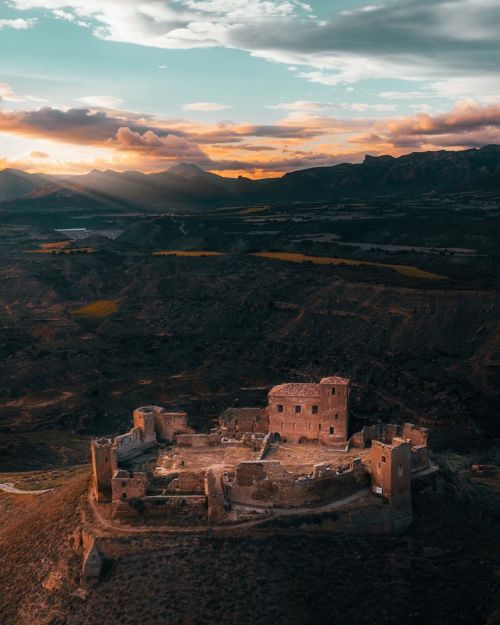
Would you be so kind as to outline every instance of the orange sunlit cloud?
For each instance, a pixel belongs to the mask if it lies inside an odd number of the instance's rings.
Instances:
[[[500,141],[500,103],[482,105],[472,101],[462,101],[448,112],[432,115],[424,112],[399,118],[371,118],[339,119],[332,116],[293,111],[281,120],[271,124],[234,123],[204,123],[181,119],[164,120],[126,111],[91,109],[71,109],[63,110],[46,107],[35,110],[0,111],[0,131],[6,136],[28,139],[33,143],[30,149],[0,160],[0,165],[47,173],[71,173],[84,172],[94,168],[135,169],[146,171],[158,171],[181,161],[193,162],[214,172],[255,177],[277,176],[291,170],[335,164],[344,161],[359,162],[365,153],[398,155],[413,150],[472,147]]]

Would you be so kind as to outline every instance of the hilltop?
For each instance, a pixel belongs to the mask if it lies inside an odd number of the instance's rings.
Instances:
[[[343,198],[390,196],[401,196],[418,193],[472,191],[500,191],[500,145],[489,145],[481,148],[455,151],[416,152],[396,158],[391,156],[366,156],[363,162],[358,164],[346,163],[333,166],[307,169],[288,173],[278,179],[252,180],[245,178],[228,178],[205,171],[195,164],[181,163],[164,172],[148,174],[133,171],[123,172],[93,170],[86,175],[58,176],[30,174],[17,170],[7,169],[0,172],[0,202],[8,203],[1,209],[12,210],[19,202],[25,208],[29,206],[59,207],[64,203],[78,203],[85,201],[97,206],[115,206],[120,205],[142,207],[152,211],[162,208],[192,208],[222,204],[282,201],[326,201]]]

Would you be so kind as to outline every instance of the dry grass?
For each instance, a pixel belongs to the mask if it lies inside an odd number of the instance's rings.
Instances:
[[[364,266],[378,267],[393,270],[402,275],[414,278],[436,280],[446,280],[446,276],[425,271],[412,266],[389,264],[358,260],[341,258],[315,256],[311,256],[299,253],[283,252],[260,252],[252,255],[259,257],[298,263],[311,262],[314,264],[331,265]]]
[[[81,253],[95,253],[97,249],[90,247],[80,247],[82,248],[68,249],[54,248],[50,248],[34,250],[29,250],[25,253],[36,254],[63,254],[67,255]]]
[[[2,556],[2,565],[0,569],[0,612],[2,625],[36,625],[50,622],[53,615],[69,609],[78,584],[79,557],[71,547],[72,533],[79,520],[77,509],[80,499],[88,484],[88,473],[69,480],[65,486],[55,491],[41,495],[21,498],[26,500],[23,514],[11,518],[7,528],[0,537],[0,552]]]
[[[102,300],[97,300],[81,307],[74,311],[75,315],[88,318],[104,318],[113,314],[118,311],[122,300],[119,297],[118,299]]]
[[[43,243],[38,246],[42,250],[59,250],[67,247],[72,241],[70,240],[66,240],[62,241],[54,242]]]
[[[40,490],[56,488],[64,485],[70,478],[80,475],[89,473],[89,464],[84,465],[75,465],[70,467],[58,468],[37,471],[9,472],[0,473],[0,483],[8,482],[13,483],[16,488],[29,491],[34,490]]]
[[[191,257],[200,257],[219,256],[226,255],[222,252],[208,251],[192,251],[170,250],[163,250],[152,253],[155,256],[168,256]]]

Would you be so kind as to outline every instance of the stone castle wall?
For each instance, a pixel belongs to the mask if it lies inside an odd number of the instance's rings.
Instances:
[[[297,477],[287,471],[279,461],[263,461],[244,461],[236,467],[235,479],[226,485],[226,496],[231,502],[251,506],[274,507],[287,507],[310,506],[328,503],[347,496],[369,485],[369,476],[360,462],[351,464],[348,469],[341,474],[332,469],[328,471],[326,465],[323,471],[315,476]]]
[[[205,495],[169,495],[167,496],[147,496],[114,503],[113,508],[112,518],[132,524],[152,524],[192,525],[207,522],[207,499]]]

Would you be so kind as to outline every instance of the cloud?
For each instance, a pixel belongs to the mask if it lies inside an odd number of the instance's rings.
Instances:
[[[87,106],[95,108],[116,109],[121,105],[123,101],[119,98],[112,96],[86,96],[84,97],[77,98],[77,101],[81,102]]]
[[[9,28],[16,30],[24,30],[32,28],[35,24],[37,20],[35,18],[27,19],[17,18],[19,19],[0,19],[0,30]]]
[[[207,155],[195,144],[181,137],[173,135],[168,135],[164,137],[160,137],[152,131],[147,131],[143,133],[135,132],[126,127],[122,127],[118,129],[115,137],[112,142],[117,148],[129,151],[137,151],[176,160],[208,160]]]
[[[74,170],[76,155],[81,154],[82,161],[108,163],[108,168],[158,170],[174,162],[189,161],[211,170],[231,172],[246,172],[251,175],[274,175],[299,168],[328,165],[346,161],[360,161],[365,153],[398,155],[414,150],[458,149],[500,142],[500,102],[488,104],[467,100],[459,103],[447,112],[420,112],[402,117],[360,117],[344,119],[318,111],[287,110],[284,118],[272,124],[237,123],[233,122],[211,123],[182,119],[160,119],[127,111],[76,109],[63,110],[46,107],[35,110],[0,111],[0,133],[15,137],[27,137],[40,141],[40,150],[35,142],[31,147],[32,170],[42,160],[44,171],[50,171],[51,163],[58,171],[63,169],[62,159],[56,154],[64,154]],[[50,158],[40,156],[47,143],[51,141]]]
[[[352,138],[349,142],[375,145],[382,144],[394,149],[401,148],[433,149],[449,147],[476,147],[491,143],[500,143],[500,103],[488,105],[482,105],[473,101],[460,101],[451,111],[434,115],[421,112],[415,115],[380,123],[374,124],[374,132],[359,135]]]
[[[26,101],[42,103],[48,102],[46,99],[40,98],[30,95],[20,95],[14,92],[14,91],[10,85],[6,83],[0,83],[0,104],[2,100],[8,102],[28,102]]]
[[[118,115],[113,112],[109,114],[104,111],[98,111],[92,112],[87,109],[74,109],[62,110],[49,107],[43,107],[37,110],[0,111],[0,131],[31,137],[42,137],[57,141],[87,145],[95,145],[103,142],[115,136],[119,128],[127,124],[135,132],[143,132],[156,129],[147,118],[125,112]],[[160,134],[168,134],[168,130],[157,129]]]
[[[276,110],[297,111],[322,111],[330,109],[333,105],[329,102],[307,101],[296,101],[294,102],[289,102],[281,103],[273,105],[268,105],[267,108]]]
[[[493,95],[489,79],[498,81],[498,68],[500,61],[500,3],[496,0],[395,0],[386,4],[370,4],[356,9],[337,12],[327,20],[316,18],[310,4],[299,0],[146,0],[139,3],[134,0],[12,0],[11,5],[19,10],[46,9],[56,17],[77,20],[91,26],[96,36],[108,40],[169,49],[223,47],[244,50],[255,56],[287,65],[300,77],[310,81],[332,86],[342,83],[352,84],[365,79],[398,79],[415,82],[422,81],[438,92],[453,97]]]
[[[30,158],[37,159],[46,159],[50,158],[49,154],[48,154],[44,152],[34,150],[29,153]]]
[[[196,102],[194,103],[187,103],[182,106],[183,110],[190,111],[200,111],[205,112],[225,110],[233,107],[219,103],[213,102]]]
[[[347,110],[358,112],[374,111],[383,112],[390,112],[396,110],[396,105],[392,104],[376,103],[343,102],[339,103],[308,101],[295,101],[297,102],[282,103],[275,105],[270,105],[266,107],[270,109],[292,111],[302,111],[306,112],[311,111]]]
[[[11,86],[6,83],[0,83],[0,101],[17,102],[22,102],[26,99],[16,94],[12,89]]]

